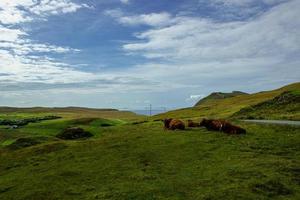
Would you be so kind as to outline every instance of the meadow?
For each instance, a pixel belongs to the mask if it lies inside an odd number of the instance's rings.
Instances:
[[[101,118],[108,113],[101,114],[98,110],[98,118],[87,113],[88,117],[75,115],[60,119],[30,124],[15,130],[1,129],[0,172],[0,199],[194,199],[300,199],[300,173],[300,131],[299,127],[287,126],[261,125],[235,122],[248,130],[247,135],[239,136],[230,136],[217,132],[210,132],[203,128],[196,128],[183,131],[165,131],[161,122],[127,113],[128,119],[124,118],[124,113],[110,113],[110,118]],[[54,137],[58,133],[68,126],[78,126],[93,133],[94,137],[87,139],[71,141],[60,140]],[[35,138],[40,142],[35,145],[24,148],[12,145],[15,140],[20,137]],[[60,113],[51,113],[57,115]]]

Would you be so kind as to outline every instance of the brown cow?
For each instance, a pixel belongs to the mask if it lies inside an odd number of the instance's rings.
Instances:
[[[188,127],[199,127],[200,125],[200,123],[195,122],[191,120],[188,120],[187,123]]]
[[[169,118],[170,119],[165,119],[164,122],[164,128],[170,130],[177,130],[175,129],[183,130],[185,129],[185,125],[184,124],[181,120]]]
[[[221,127],[221,123],[219,121],[215,120],[210,120],[204,119],[200,122],[200,126],[204,126],[205,127],[209,130],[211,130],[220,131]]]
[[[230,134],[245,134],[246,132],[246,130],[238,126],[232,125],[232,124],[228,122],[224,124],[222,130],[224,132]]]
[[[230,123],[224,120],[211,120],[203,119],[200,124],[200,126],[204,126],[205,127],[209,130],[220,131],[224,132],[228,134],[245,134],[246,132],[246,130],[240,127],[233,125]]]
[[[165,129],[169,129],[170,122],[172,121],[172,118],[166,118],[168,119],[164,119],[164,127]]]

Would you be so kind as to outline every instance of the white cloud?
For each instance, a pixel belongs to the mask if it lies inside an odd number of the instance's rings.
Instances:
[[[176,59],[197,62],[204,62],[238,59],[266,57],[283,58],[294,53],[299,53],[300,49],[299,45],[300,41],[299,35],[300,31],[300,22],[297,18],[300,7],[300,1],[294,1],[273,8],[268,12],[252,20],[244,22],[230,22],[226,23],[215,22],[208,19],[180,17],[174,19],[178,23],[166,27],[151,29],[136,35],[140,42],[126,44],[122,47],[127,51],[140,53],[149,58],[157,58]]]
[[[242,6],[249,5],[249,4],[254,2],[255,1],[257,0],[211,0],[212,3],[221,3],[225,5],[229,5]]]
[[[50,15],[54,15],[75,12],[81,8],[91,8],[86,4],[80,4],[74,3],[70,0],[42,0],[38,1],[32,0],[0,0],[0,22],[4,24],[16,24],[30,21],[37,17],[44,17]]]
[[[0,41],[3,42],[15,42],[22,36],[26,35],[26,33],[20,30],[16,29],[12,29],[4,27],[0,25]]]
[[[40,15],[46,15],[53,14],[55,15],[61,13],[61,14],[75,12],[79,9],[84,7],[88,8],[90,7],[86,4],[77,4],[72,2],[68,0],[43,0],[38,4],[37,4],[29,9],[29,11],[35,14]]]
[[[0,50],[0,69],[1,73],[9,74],[5,76],[0,76],[0,82],[7,83],[29,82],[52,83],[66,83],[75,82],[90,81],[93,77],[93,75],[89,73],[81,72],[74,70],[67,65],[63,63],[59,63],[54,61],[50,59],[43,59],[40,57],[28,57],[16,55],[12,55],[9,51],[5,50]]]
[[[280,3],[289,1],[291,0],[210,0],[212,4],[213,3],[218,4],[222,3],[223,5],[230,6],[236,6],[243,7],[251,5],[254,5],[259,3],[263,3],[269,5],[279,4]]]
[[[203,0],[199,0],[200,7],[203,3],[204,3],[212,8],[213,8],[214,15],[216,15],[219,19],[223,21],[248,20],[249,18],[253,18],[256,17],[266,11],[275,6],[285,2],[292,1],[290,0],[211,0],[207,1]]]
[[[190,95],[190,99],[197,100],[202,98],[206,96],[202,94],[200,95]]]
[[[205,95],[203,94],[197,94],[195,95],[190,95],[190,97],[185,100],[187,103],[194,103],[205,97]]]
[[[78,52],[80,51],[80,50],[67,47],[62,47],[53,45],[45,44],[32,43],[30,40],[19,40],[16,42],[1,42],[0,44],[0,48],[4,49],[8,49],[16,55],[25,55],[31,53],[50,53],[48,52],[57,53]]]
[[[158,13],[144,14],[135,16],[131,16],[127,17],[127,16],[122,17],[119,19],[120,23],[124,24],[133,25],[142,25],[159,26],[166,25],[170,23],[171,15],[167,13],[163,12],[164,13]]]
[[[125,4],[129,4],[131,2],[128,0],[120,0],[121,3]]]
[[[150,80],[154,80],[160,83],[159,87],[166,90],[166,88],[184,88],[188,91],[194,88],[201,88],[204,84],[209,86],[216,85],[218,90],[222,90],[223,87],[231,85],[231,88],[239,89],[241,85],[249,85],[249,89],[255,84],[260,84],[263,86],[277,81],[277,83],[299,81],[300,73],[299,63],[300,47],[300,22],[298,19],[298,12],[300,9],[300,2],[296,0],[278,5],[260,15],[245,21],[221,22],[203,18],[193,17],[176,17],[172,19],[173,24],[167,26],[151,28],[145,31],[135,34],[138,40],[122,45],[125,53],[142,55],[153,61],[143,64],[137,66],[128,73]],[[208,92],[204,89],[203,93]],[[222,82],[227,84],[223,86]]]
[[[173,23],[172,18],[172,16],[168,13],[167,12],[155,13],[146,14],[136,15],[125,16],[125,15],[122,11],[118,10],[108,10],[104,12],[106,13],[105,14],[114,18],[120,23],[124,25],[128,25],[132,26],[141,25],[158,26],[164,26]]]
[[[39,1],[31,0],[0,0],[0,22],[4,25],[0,25],[0,72],[5,75],[0,76],[0,84],[5,85],[11,83],[43,83],[47,83],[51,84],[56,83],[71,83],[86,82],[97,79],[94,75],[90,73],[75,70],[69,65],[44,56],[48,52],[60,54],[80,51],[69,47],[64,47],[42,43],[38,43],[29,39],[30,35],[21,28],[11,28],[14,27],[22,27],[22,22],[29,22],[37,18],[44,17],[51,15],[62,14],[76,11],[81,8],[88,7],[86,4],[77,4],[67,0],[43,0]],[[17,24],[19,26],[10,26]]]
[[[2,7],[4,7],[8,8],[22,6],[32,6],[34,3],[34,1],[30,0],[1,0],[0,3],[0,7],[4,8]]]
[[[8,8],[4,10],[0,10],[0,22],[4,24],[14,24],[24,22],[31,21],[32,19],[30,17],[26,16],[24,11],[17,9],[13,7],[14,8]],[[2,7],[0,7],[0,8],[4,8]]]

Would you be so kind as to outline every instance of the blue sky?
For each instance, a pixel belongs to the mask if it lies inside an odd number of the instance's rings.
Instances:
[[[299,0],[147,0],[5,0],[0,0],[0,105],[25,107],[32,106],[75,106],[143,109],[151,103],[156,108],[165,107],[169,109],[191,106],[202,97],[214,91],[226,91],[239,90],[250,92],[273,89],[300,80],[300,23],[299,16],[300,4]]]

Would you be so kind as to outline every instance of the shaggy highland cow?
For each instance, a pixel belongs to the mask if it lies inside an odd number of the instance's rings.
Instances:
[[[200,125],[200,123],[197,123],[191,120],[188,120],[187,123],[188,127],[199,127]]]
[[[209,130],[220,131],[224,132],[228,134],[245,134],[246,132],[246,130],[240,127],[233,125],[230,123],[226,121],[222,120],[211,120],[203,119],[200,124],[200,126],[204,126],[205,127]]]
[[[211,120],[203,119],[200,123],[200,127],[203,126],[207,128],[207,130],[211,130],[220,131],[222,127],[222,125],[219,121],[215,120]]]
[[[169,129],[170,121],[171,123],[172,118],[168,118],[163,120],[164,124],[164,129]]]
[[[224,124],[222,130],[224,132],[230,134],[245,134],[246,132],[246,130],[238,126],[233,125],[227,122],[227,123]]]
[[[170,130],[177,130],[175,129],[183,130],[185,129],[185,125],[184,124],[181,120],[169,118],[170,119],[165,119],[164,122],[164,128]]]

